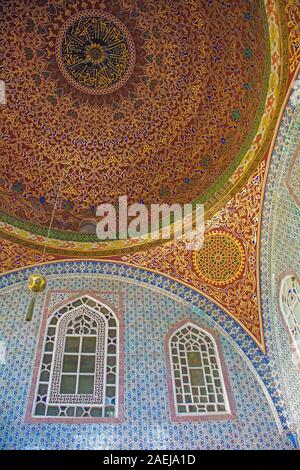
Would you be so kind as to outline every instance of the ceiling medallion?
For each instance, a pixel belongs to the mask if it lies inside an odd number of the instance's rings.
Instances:
[[[131,35],[125,25],[111,14],[97,10],[87,10],[73,16],[68,19],[58,34],[56,46],[56,59],[63,76],[75,87],[83,92],[95,95],[104,95],[115,91],[126,83],[133,71],[135,64],[135,47]]]
[[[205,235],[204,244],[202,248],[194,252],[193,257],[193,261],[195,269],[200,278],[206,282],[218,286],[223,286],[234,282],[243,272],[245,264],[245,254],[241,243],[236,237],[225,231],[211,231]]]

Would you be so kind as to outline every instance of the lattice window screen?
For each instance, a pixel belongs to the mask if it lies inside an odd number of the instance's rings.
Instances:
[[[33,417],[62,417],[66,418],[109,417],[118,417],[118,366],[119,330],[118,321],[113,312],[89,296],[83,296],[56,311],[50,318],[47,325],[39,376],[36,390]]]
[[[300,363],[300,286],[298,281],[295,275],[289,274],[282,279],[280,287],[280,305],[283,317],[290,335],[291,340],[292,344],[293,353],[295,354],[295,362]]]
[[[222,414],[230,412],[229,404],[226,392],[220,360],[216,344],[211,335],[205,331],[190,323],[186,323],[173,334],[169,341],[169,351],[171,363],[172,380],[175,409],[177,416],[188,416]]]

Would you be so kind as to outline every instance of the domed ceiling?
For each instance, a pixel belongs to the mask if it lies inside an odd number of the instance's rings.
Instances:
[[[268,193],[266,183],[280,121],[296,76],[300,70],[299,27],[300,9],[299,0],[278,1],[160,0],[134,1],[0,0],[0,52],[2,61],[0,71],[0,249],[1,273],[7,272],[9,278],[13,271],[48,263],[72,261],[85,273],[95,272],[100,266],[106,274],[124,276],[161,287],[173,279],[177,284],[166,288],[183,298],[183,289],[193,290],[210,300],[238,322],[264,352],[264,337],[261,301],[268,293],[261,291],[260,274],[265,259],[260,259],[262,211],[268,211]],[[98,240],[94,232],[96,206],[104,202],[118,203],[118,196],[128,195],[129,202],[204,202],[206,212],[204,245],[195,251],[187,250],[184,240],[173,240],[157,246],[150,240]],[[6,100],[3,101],[3,82],[6,87]],[[78,264],[84,257],[92,262]],[[52,230],[47,233],[54,213]]]
[[[46,234],[61,178],[60,194],[53,224],[53,237],[77,240],[83,221],[94,218],[97,205],[106,202],[117,204],[118,196],[127,195],[129,202],[158,203],[204,202],[207,213],[214,213],[223,201],[235,194],[245,179],[245,172],[251,171],[265,148],[264,139],[254,140],[264,111],[269,77],[269,33],[263,2],[207,0],[178,1],[170,0],[125,1],[31,0],[1,1],[1,36],[0,43],[3,60],[0,78],[6,83],[7,105],[0,108],[2,141],[0,153],[1,167],[0,191],[2,220],[37,234]]]

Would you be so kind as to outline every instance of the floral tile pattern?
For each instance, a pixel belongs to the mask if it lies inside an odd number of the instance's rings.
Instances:
[[[125,294],[125,340],[124,351],[125,373],[125,415],[123,424],[84,424],[80,425],[54,424],[25,424],[24,419],[25,409],[27,404],[44,295],[38,297],[32,322],[25,322],[24,317],[29,297],[24,283],[9,287],[2,291],[0,299],[1,321],[1,339],[7,343],[7,363],[1,366],[2,394],[1,401],[0,448],[7,449],[204,449],[239,448],[272,449],[293,448],[285,432],[280,434],[268,401],[247,362],[241,356],[226,333],[224,337],[216,331],[220,338],[229,374],[237,416],[236,420],[189,423],[171,423],[166,380],[166,365],[164,349],[164,338],[171,327],[185,318],[199,322],[204,327],[215,328],[215,321],[201,310],[162,292],[156,288],[148,288],[132,281],[115,279],[107,276],[81,275],[64,276],[60,274],[48,278],[48,289],[94,289],[115,291],[122,290]],[[16,281],[20,273],[14,275]]]

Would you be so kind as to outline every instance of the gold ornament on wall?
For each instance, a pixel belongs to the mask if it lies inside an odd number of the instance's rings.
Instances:
[[[29,303],[25,319],[26,321],[30,321],[32,318],[35,303],[36,297],[37,294],[43,292],[45,288],[47,283],[45,277],[40,274],[33,274],[29,276],[28,281],[28,287],[32,295]]]

